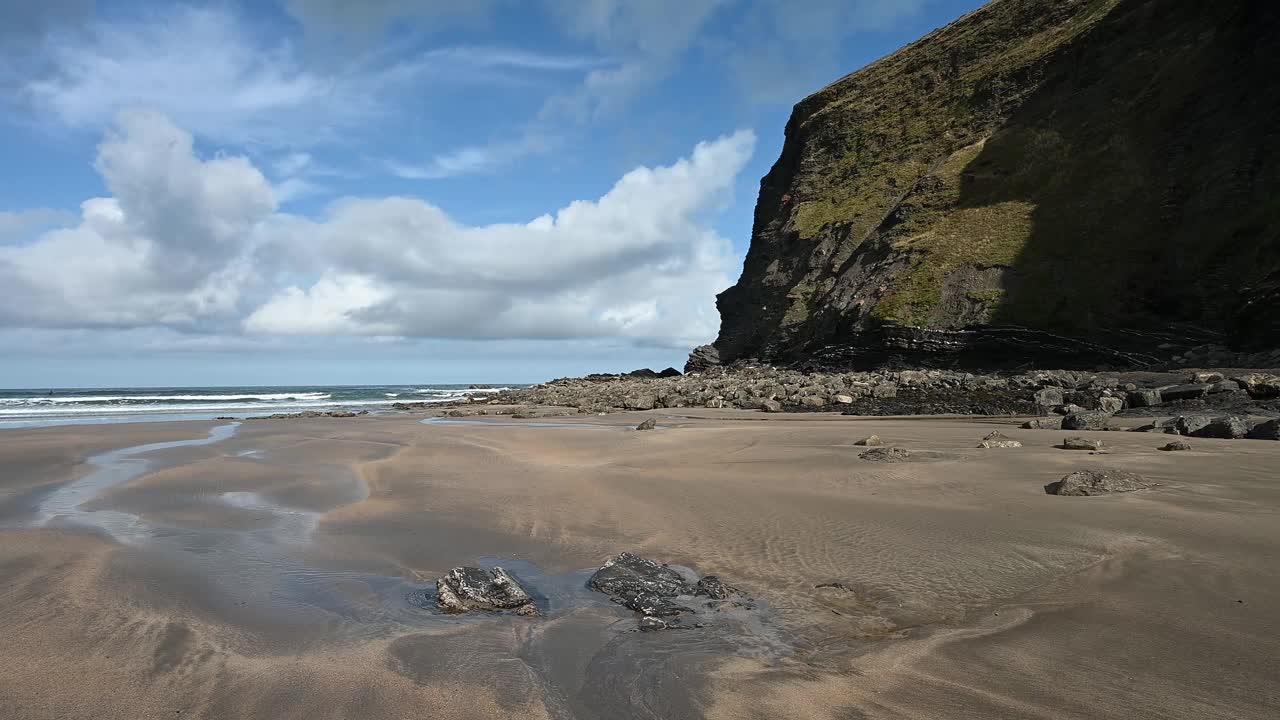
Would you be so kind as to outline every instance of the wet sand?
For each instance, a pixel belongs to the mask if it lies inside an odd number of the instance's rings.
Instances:
[[[1188,452],[1157,452],[1168,436],[1095,432],[1113,451],[1103,455],[1055,449],[1063,432],[1017,430],[1011,421],[774,416],[728,410],[572,418],[592,426],[484,425],[482,420],[425,424],[409,416],[241,423],[172,423],[5,431],[0,443],[0,718],[403,718],[435,714],[456,718],[1273,718],[1280,706],[1280,442],[1196,440]],[[590,569],[624,549],[721,577],[761,600],[756,609],[728,612],[700,630],[641,634],[631,613],[583,587]],[[533,590],[544,617],[446,617],[434,612],[422,591],[454,564],[503,564]],[[1047,496],[1042,486],[1073,470],[1092,467],[1137,471],[1162,485],[1127,495],[1085,498]],[[851,441],[872,433],[916,453],[920,462],[878,464],[861,461]],[[996,427],[1026,444],[1020,449],[976,449],[977,440]],[[647,415],[660,420],[654,433],[630,429]],[[174,440],[190,444],[133,452],[120,450]]]

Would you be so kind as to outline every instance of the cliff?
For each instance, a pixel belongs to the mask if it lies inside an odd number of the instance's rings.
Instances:
[[[723,325],[714,345],[722,362],[753,357],[774,362],[805,360],[851,366],[901,362],[975,367],[1044,363],[1057,367],[1097,364],[1142,365],[1207,342],[1251,350],[1280,347],[1280,81],[1280,5],[1256,0],[1203,3],[1179,0],[999,0],[804,99],[790,116],[782,155],[762,181],[750,247],[739,283],[717,297]]]

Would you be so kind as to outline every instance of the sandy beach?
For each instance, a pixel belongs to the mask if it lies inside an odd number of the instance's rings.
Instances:
[[[186,422],[9,430],[0,439],[0,718],[501,718],[1274,718],[1280,708],[1280,442],[1193,439],[1190,452],[1160,452],[1167,435],[1099,431],[1107,454],[1056,449],[1064,432],[1020,430],[1012,419],[874,418],[694,410],[490,423],[480,419],[423,424],[416,415],[286,421]],[[588,573],[622,550],[722,577],[759,601],[698,630],[639,633],[634,613],[585,588]],[[536,594],[543,616],[443,616],[414,601],[452,566],[502,564]],[[1083,467],[1140,472],[1158,488],[1103,497],[1051,497],[1043,486]],[[873,433],[913,453],[910,463],[863,462],[852,441]],[[1023,442],[1023,448],[977,449],[978,440],[996,428]],[[653,433],[632,429],[648,416],[659,422]]]

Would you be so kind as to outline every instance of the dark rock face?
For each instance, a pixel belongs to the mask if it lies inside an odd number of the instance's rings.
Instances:
[[[684,629],[691,626],[682,623],[682,615],[695,612],[694,604],[700,603],[713,609],[729,602],[742,606],[750,606],[750,600],[738,589],[725,583],[716,576],[706,576],[693,583],[669,567],[630,553],[624,552],[604,564],[587,582],[591,589],[610,595],[612,600],[644,616],[639,627],[643,631],[670,629]]]
[[[1250,439],[1271,440],[1280,440],[1280,418],[1260,423],[1254,426],[1247,432],[1246,437]]]
[[[1069,437],[1064,439],[1060,448],[1070,450],[1076,450],[1097,451],[1103,449],[1103,441],[1080,437]]]
[[[873,462],[893,463],[909,461],[911,457],[911,453],[906,449],[894,447],[876,447],[861,453],[859,457],[863,460]]]
[[[459,567],[451,569],[448,574],[437,581],[437,604],[444,613],[463,613],[475,610],[488,611],[512,611],[520,615],[537,615],[538,611],[534,601],[519,583],[501,568],[486,569],[474,567]]]
[[[1268,3],[1065,2],[1061,0],[1020,0],[990,4],[798,102],[790,118],[781,155],[761,184],[748,256],[740,280],[717,298],[722,320],[715,362],[755,358],[773,363],[817,359],[831,367],[903,366],[964,367],[1140,365],[1232,352],[1270,352],[1280,346],[1280,238],[1273,194],[1280,181],[1280,137],[1272,131],[1271,108],[1280,107],[1280,88],[1270,69],[1280,65],[1280,13]],[[690,366],[703,370],[708,352],[700,349]],[[1223,361],[1216,367],[1274,367]],[[1133,162],[1115,162],[1120,146]]]
[[[1104,430],[1112,424],[1112,415],[1102,411],[1087,411],[1069,414],[1063,418],[1061,428],[1068,430]]]
[[[1111,470],[1085,470],[1074,472],[1053,483],[1046,485],[1044,490],[1047,494],[1063,496],[1089,496],[1128,492],[1149,488],[1155,485],[1136,473]]]
[[[1249,430],[1248,422],[1246,418],[1235,416],[1227,416],[1213,419],[1206,425],[1190,433],[1192,437],[1209,438],[1236,439],[1245,437]]]
[[[719,366],[721,363],[719,350],[713,345],[704,345],[696,348],[692,351],[684,367],[684,373],[691,373],[702,372],[711,368]]]

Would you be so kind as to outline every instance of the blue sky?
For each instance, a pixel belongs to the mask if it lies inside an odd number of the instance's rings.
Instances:
[[[975,0],[475,0],[465,3],[424,0],[293,0],[183,4],[68,0],[0,6],[0,243],[0,276],[9,300],[0,310],[0,387],[55,386],[527,381],[583,372],[681,365],[689,348],[716,335],[715,294],[738,278],[759,180],[779,154],[790,107],[805,95],[979,6]]]

